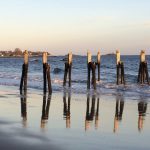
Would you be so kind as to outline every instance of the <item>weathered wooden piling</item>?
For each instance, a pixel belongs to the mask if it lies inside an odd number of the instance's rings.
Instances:
[[[142,50],[140,56],[139,73],[138,71],[138,81],[137,79],[138,83],[144,84],[146,81],[149,85],[149,82],[150,84],[149,79],[148,67],[145,56],[145,52],[146,51]]]
[[[96,89],[96,63],[94,62],[91,63],[92,73],[92,84],[94,89]]]
[[[69,83],[69,87],[71,87],[71,78],[72,64],[72,53],[69,53],[68,55],[67,62],[65,62],[64,78],[63,85],[64,86],[66,86],[67,76],[68,74]]]
[[[28,90],[27,89],[27,81],[28,67],[28,52],[29,51],[25,50],[24,55],[24,64],[22,66],[22,74],[20,84],[20,92],[22,95],[22,90],[24,86],[24,91]]]
[[[87,57],[87,65],[88,71],[87,84],[87,89],[90,89],[90,83],[91,85],[90,81],[90,77],[91,79],[90,75],[91,67],[92,57],[90,52],[88,50]]]
[[[120,59],[120,53],[117,49],[116,54],[116,58],[117,72],[117,85],[121,84],[125,84],[124,70],[124,64]]]
[[[47,52],[44,52],[43,55],[43,91],[46,95],[47,89],[47,81],[46,77],[47,77],[46,73],[47,67]]]
[[[87,89],[90,89],[91,82],[92,84],[94,89],[96,89],[96,67],[97,63],[93,62],[92,61],[92,57],[90,52],[88,52],[87,55],[87,67],[88,71],[87,84]],[[91,78],[91,70],[92,72],[92,81]]]
[[[45,95],[47,91],[47,83],[48,85],[48,91],[50,95],[52,92],[51,80],[50,75],[50,66],[47,62],[47,52],[44,52],[43,55],[43,91]]]
[[[97,59],[98,71],[98,81],[100,81],[100,58],[101,60],[100,50],[97,54]]]

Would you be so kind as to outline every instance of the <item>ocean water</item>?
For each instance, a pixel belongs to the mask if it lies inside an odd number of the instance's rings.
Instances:
[[[127,97],[131,97],[142,96],[149,97],[150,95],[150,87],[147,85],[142,85],[137,84],[137,80],[139,65],[139,56],[121,56],[121,60],[124,62],[125,70],[125,75],[126,85],[124,86],[121,85],[119,86],[116,85],[116,61],[115,56],[109,55],[105,56],[101,56],[101,81],[97,83],[97,91],[96,89],[97,94],[115,95],[116,91],[120,91]],[[22,70],[23,58],[0,58],[0,85],[15,86],[19,88]],[[73,58],[72,73],[72,84],[71,91],[74,93],[87,93],[87,57],[85,56],[74,56]],[[53,92],[62,91],[63,91],[63,86],[64,68],[64,63],[63,58],[64,60],[65,56],[52,56],[48,58],[48,63],[50,64],[51,68],[51,76]],[[42,91],[43,87],[43,73],[42,58],[40,57],[33,58],[29,58],[28,84],[28,88],[30,88]],[[150,56],[147,56],[146,59],[148,63],[149,65],[150,63]],[[55,73],[54,70],[59,67],[59,73]],[[96,61],[96,56],[94,56],[92,61]]]

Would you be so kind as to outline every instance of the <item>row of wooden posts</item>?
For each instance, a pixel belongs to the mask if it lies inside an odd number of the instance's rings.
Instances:
[[[98,52],[97,57],[97,62],[92,62],[92,56],[90,52],[88,52],[87,55],[87,68],[88,72],[87,79],[87,89],[91,89],[91,84],[95,90],[96,88],[96,68],[98,72],[98,76],[97,80],[100,81],[100,73],[101,57],[100,52]],[[47,52],[44,52],[43,55],[43,93],[46,94],[47,90],[47,86],[48,88],[48,93],[50,94],[52,93],[52,89],[50,73],[50,66],[47,61]],[[140,60],[138,77],[137,82],[142,84],[147,82],[149,85],[149,79],[148,68],[147,63],[145,57],[145,51],[142,50],[140,56]],[[125,84],[125,80],[124,65],[120,58],[120,53],[117,49],[116,53],[116,57],[117,79],[117,85],[121,84]],[[28,64],[28,53],[27,49],[24,53],[24,63],[22,67],[22,75],[20,85],[20,92],[22,95],[23,88],[25,92],[27,88],[27,82]],[[64,77],[63,86],[66,86],[67,78],[68,76],[69,83],[69,87],[71,87],[71,80],[72,62],[72,53],[69,53],[68,56],[66,63],[65,61]],[[92,77],[91,75],[92,72]]]

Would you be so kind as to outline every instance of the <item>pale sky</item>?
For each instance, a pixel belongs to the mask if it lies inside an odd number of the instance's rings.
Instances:
[[[55,55],[61,54],[63,55],[71,51],[76,54],[86,55],[88,49],[94,54],[100,49],[103,54],[114,52],[118,49],[121,51],[121,54],[139,54],[141,49],[145,49],[147,54],[150,54],[150,0],[73,0],[5,0],[0,0],[0,50],[5,50],[10,49],[14,50],[17,46],[23,50],[27,49],[30,50],[41,50],[48,51]]]

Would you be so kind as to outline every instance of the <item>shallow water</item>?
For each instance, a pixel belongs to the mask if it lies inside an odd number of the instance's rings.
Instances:
[[[139,66],[139,56],[121,56],[122,61],[124,62],[125,70],[125,74],[126,86],[116,86],[116,60],[114,56],[102,56],[101,61],[101,81],[97,83],[97,93],[105,95],[115,95],[116,91],[120,90],[124,92],[124,96],[129,97],[133,97],[133,96],[137,98],[144,95],[144,96],[149,97],[150,95],[150,87],[145,85],[141,86],[137,84],[137,78]],[[22,69],[23,58],[0,58],[0,68],[1,66],[0,75],[0,85],[13,86],[19,87]],[[87,66],[86,61],[87,63],[87,57],[85,56],[75,56],[74,58],[73,56],[72,77],[72,89],[71,89],[73,93],[77,93],[86,94],[87,92]],[[51,67],[51,75],[53,92],[63,92],[63,87],[64,67],[64,63],[63,59],[66,57],[62,56],[58,56],[56,57],[52,56],[48,58],[48,61]],[[28,88],[30,88],[38,90],[42,90],[43,86],[43,73],[42,58],[40,57],[37,57],[33,58],[29,58],[29,62],[28,83]],[[148,65],[150,62],[150,56],[147,56],[146,61],[147,59]],[[92,61],[96,61],[96,57],[94,56]],[[59,72],[55,71],[55,69],[59,69]]]
[[[121,150],[127,149],[130,150],[149,150],[150,146],[149,142],[150,136],[150,110],[149,108],[150,98],[144,96],[130,97],[125,97],[122,91],[117,91],[115,95],[97,95],[99,94],[92,95],[91,93],[87,94],[78,94],[66,91],[60,92],[54,92],[51,97],[45,96],[42,95],[42,91],[31,89],[27,91],[27,96],[20,96],[17,87],[12,87],[0,86],[0,115],[0,147],[4,149],[17,149],[21,150],[30,148],[39,150],[40,149],[54,149],[71,150],[84,149],[88,150],[95,149],[93,150],[103,149],[110,150],[108,149]]]

